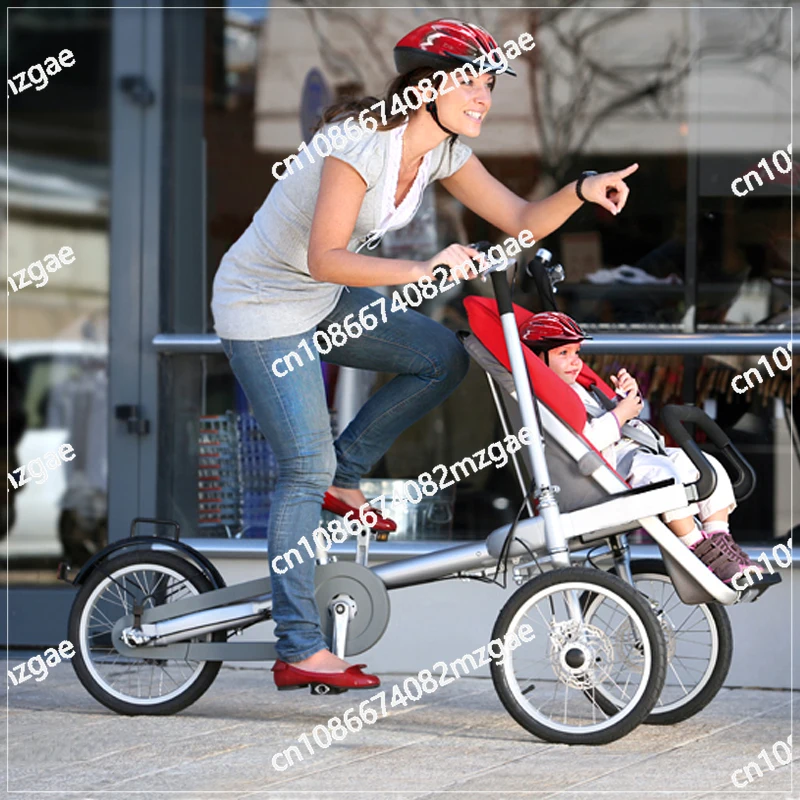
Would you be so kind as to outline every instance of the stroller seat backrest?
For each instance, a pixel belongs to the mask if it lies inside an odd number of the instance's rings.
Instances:
[[[551,480],[561,487],[559,505],[563,511],[577,510],[607,499],[611,494],[627,490],[627,484],[583,435],[588,414],[578,394],[541,361],[529,348],[523,346],[523,354],[532,387],[543,413],[543,432],[546,444],[546,457]],[[464,301],[473,335],[464,342],[468,352],[481,365],[500,388],[504,408],[512,426],[522,426],[501,322],[495,301],[483,298],[469,297]],[[580,373],[587,386],[594,382],[608,395],[614,394],[592,370],[584,365],[586,372]],[[514,305],[517,326],[521,325],[531,316],[532,312]],[[524,448],[521,455],[530,478],[533,474],[529,455]]]

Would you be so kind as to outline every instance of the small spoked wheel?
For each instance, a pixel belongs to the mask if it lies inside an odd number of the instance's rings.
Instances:
[[[659,622],[666,642],[668,665],[665,683],[658,701],[645,722],[649,724],[672,724],[688,719],[707,706],[720,690],[730,667],[733,650],[733,640],[730,622],[724,607],[715,603],[684,605],[675,590],[664,563],[657,559],[632,560],[631,567],[635,587],[651,605]],[[606,614],[605,605],[600,597],[596,597],[588,603],[586,617],[593,625]],[[607,711],[613,711],[615,704],[611,697],[600,691],[597,697],[598,704]]]
[[[538,737],[555,743],[592,745],[609,743],[627,734],[646,719],[661,693],[666,671],[666,646],[662,631],[650,604],[633,588],[619,578],[597,570],[573,566],[538,575],[515,592],[503,608],[495,624],[492,638],[502,640],[514,633],[521,645],[490,664],[494,685],[503,704],[517,722]],[[587,603],[600,598],[613,613],[587,619]],[[598,691],[615,702],[605,709],[597,700]],[[527,632],[527,643],[520,636],[520,627],[528,624],[534,633]]]
[[[117,651],[112,644],[112,630],[120,618],[133,613],[134,606],[149,609],[213,590],[212,584],[197,568],[178,556],[155,551],[139,552],[122,555],[104,562],[104,573],[98,570],[92,573],[77,595],[70,614],[69,635],[76,649],[73,663],[79,680],[97,700],[115,712],[128,715],[163,715],[176,713],[199,699],[212,683],[220,669],[221,663],[154,657],[153,647],[142,646],[142,658],[127,657]],[[201,635],[188,641],[226,642],[225,631]]]

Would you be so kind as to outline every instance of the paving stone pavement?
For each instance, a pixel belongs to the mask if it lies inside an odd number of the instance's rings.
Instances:
[[[798,709],[798,693],[751,689],[723,689],[710,706],[690,720],[675,726],[641,726],[622,740],[600,747],[554,745],[535,739],[505,712],[489,680],[465,677],[404,708],[396,708],[373,725],[305,758],[280,773],[272,765],[272,755],[297,742],[297,737],[369,697],[365,692],[314,698],[306,690],[277,693],[268,670],[223,668],[205,696],[181,714],[167,717],[121,717],[104,708],[83,689],[69,664],[54,667],[41,684],[30,680],[7,689],[7,791],[38,800],[124,800],[178,800],[350,800],[514,800],[518,798],[586,800],[720,800],[764,798],[800,800],[800,773],[795,763],[765,773],[743,788],[734,787],[730,775],[791,734],[791,708]],[[406,676],[382,675],[384,689]]]

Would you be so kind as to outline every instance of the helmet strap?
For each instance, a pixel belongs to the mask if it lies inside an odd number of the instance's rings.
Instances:
[[[451,136],[455,137],[459,135],[442,125],[439,119],[435,101],[431,101],[425,104],[426,110],[431,114],[434,120],[441,129]]]

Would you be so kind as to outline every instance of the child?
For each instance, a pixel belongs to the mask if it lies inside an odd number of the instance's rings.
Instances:
[[[610,379],[621,396],[613,410],[606,410],[594,396],[576,382],[583,364],[579,354],[581,341],[589,338],[575,321],[562,312],[546,312],[533,315],[520,329],[521,339],[563,380],[579,395],[590,418],[582,433],[627,482],[634,488],[670,478],[685,484],[694,482],[700,474],[681,448],[664,448],[662,437],[656,437],[648,425],[637,418],[644,405],[635,379],[623,368]],[[736,504],[729,476],[719,461],[709,454],[704,454],[717,474],[717,487],[707,499],[663,514],[662,519],[681,541],[689,547],[718,578],[729,584],[738,573],[750,566],[762,571],[734,541],[729,532],[728,518]],[[701,519],[702,531],[696,525],[695,514]]]

